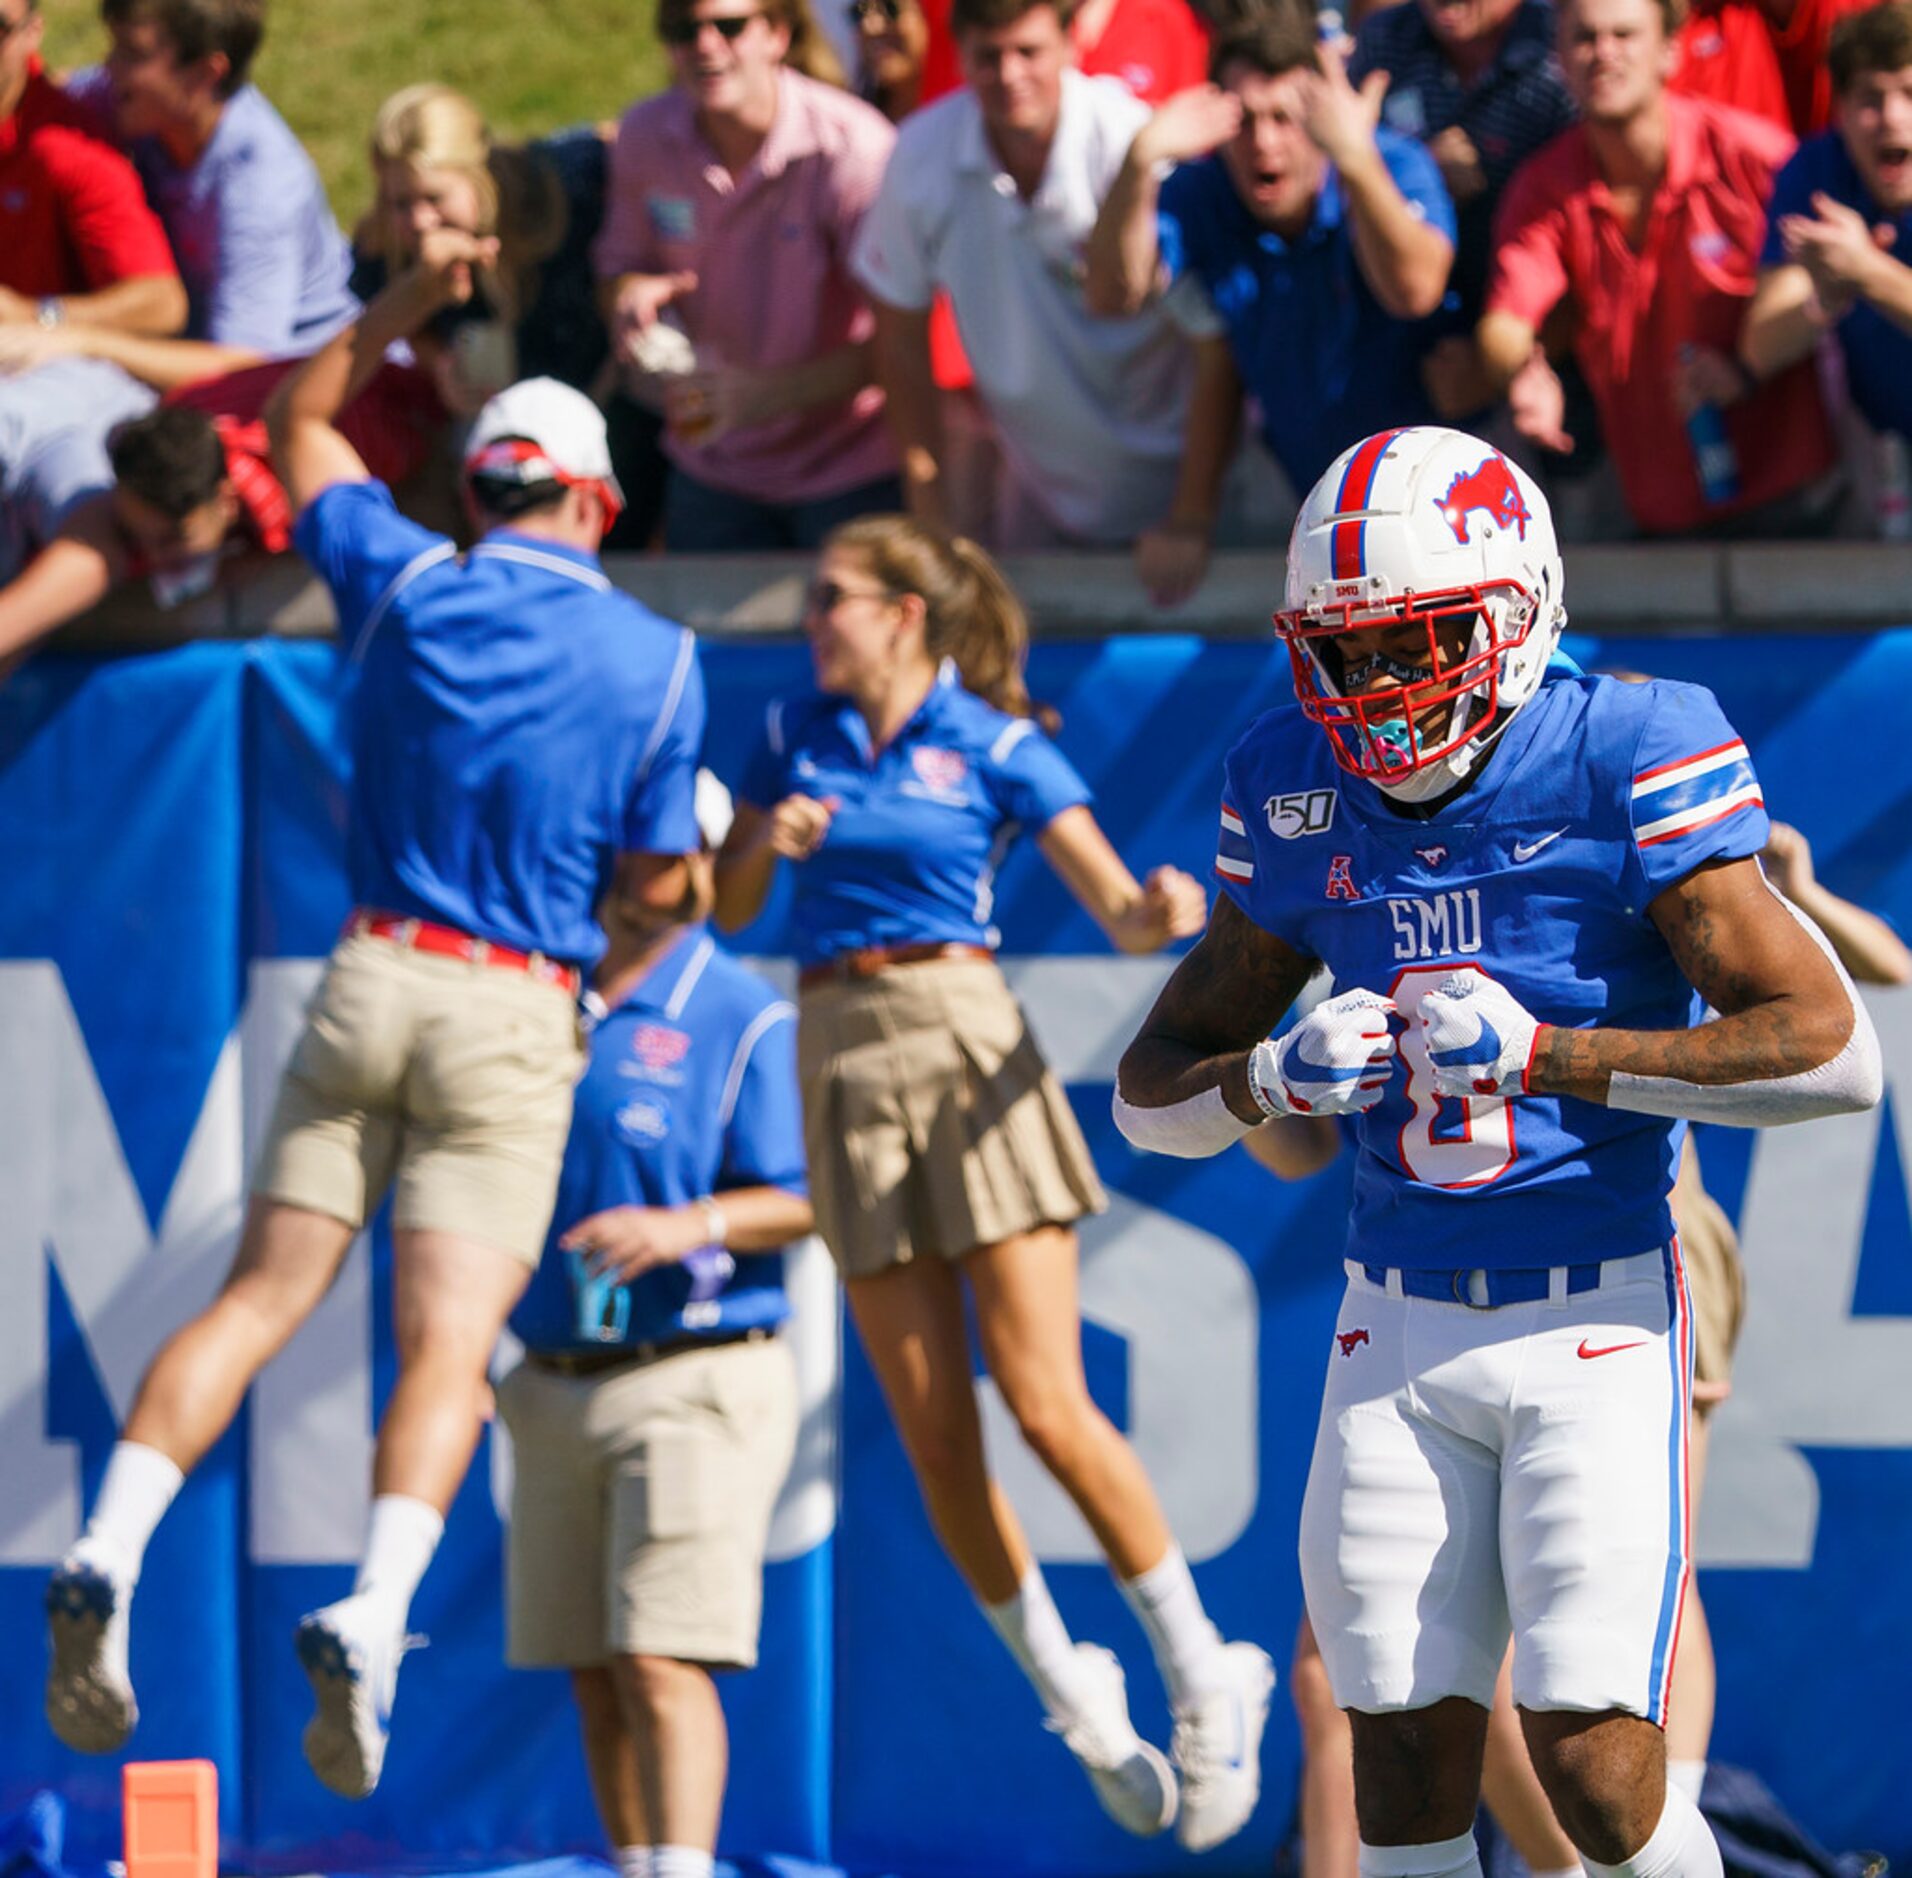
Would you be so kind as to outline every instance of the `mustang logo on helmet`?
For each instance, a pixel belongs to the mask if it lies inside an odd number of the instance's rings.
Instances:
[[[1481,511],[1503,531],[1515,527],[1523,541],[1532,516],[1504,457],[1494,452],[1473,471],[1457,474],[1436,506],[1461,545],[1471,545],[1467,518],[1472,511]]]

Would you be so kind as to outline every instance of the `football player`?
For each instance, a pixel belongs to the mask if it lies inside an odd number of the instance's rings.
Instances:
[[[1342,1305],[1301,1524],[1303,1586],[1337,1701],[1351,1712],[1363,1878],[1474,1878],[1473,1822],[1495,1674],[1512,1631],[1515,1695],[1537,1773],[1593,1878],[1718,1878],[1721,1854],[1695,1805],[1666,1781],[1663,1723],[1688,1571],[1687,1444],[1693,1348],[1685,1279],[1667,1200],[1688,1119],[1766,1126],[1874,1105],[1883,1082],[1876,1036],[1831,949],[1765,882],[1757,860],[1769,826],[1747,750],[1702,688],[1587,678],[1558,657],[1563,577],[1545,497],[1491,446],[1455,431],[1420,426],[1374,435],[1340,457],[1307,497],[1290,542],[1286,603],[1274,623],[1292,658],[1298,704],[1263,715],[1226,758],[1215,912],[1120,1063],[1114,1115],[1132,1144],[1180,1156],[1217,1153],[1271,1114],[1356,1114],[1359,1151]],[[1320,961],[1342,988],[1276,1042],[1266,1035]]]

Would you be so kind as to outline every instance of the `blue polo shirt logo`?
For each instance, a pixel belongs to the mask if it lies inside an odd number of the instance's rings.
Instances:
[[[664,1140],[669,1132],[669,1112],[658,1102],[649,1098],[637,1097],[628,1102],[617,1112],[616,1121],[625,1138],[643,1143],[655,1143]]]
[[[686,1032],[662,1023],[647,1022],[637,1025],[633,1032],[629,1059],[623,1066],[624,1075],[666,1086],[678,1086],[683,1080],[681,1065],[689,1050],[691,1039]]]
[[[919,746],[911,754],[912,767],[917,777],[930,789],[940,794],[949,794],[959,792],[968,775],[968,761],[959,751]]]

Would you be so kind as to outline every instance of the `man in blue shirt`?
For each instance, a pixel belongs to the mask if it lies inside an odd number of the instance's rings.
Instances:
[[[1489,1708],[1506,1643],[1534,1769],[1592,1878],[1719,1878],[1721,1854],[1696,1806],[1667,1779],[1664,1721],[1688,1575],[1692,1312],[1668,1202],[1686,1120],[1763,1126],[1874,1106],[1883,1086],[1877,1036],[1831,948],[1765,884],[1757,860],[1769,827],[1747,749],[1699,687],[1586,678],[1554,657],[1564,618],[1561,566],[1544,495],[1478,438],[1428,426],[1376,434],[1345,454],[1306,498],[1290,544],[1286,606],[1275,618],[1294,670],[1297,705],[1260,718],[1226,758],[1216,870],[1223,890],[1205,937],[1180,965],[1119,1067],[1115,1119],[1134,1144],[1189,1157],[1221,1152],[1269,1115],[1354,1115],[1357,1146],[1345,1297],[1331,1351],[1299,1546],[1307,1605],[1338,1704],[1351,1712],[1362,1871],[1370,1878],[1479,1878],[1473,1831]],[[1342,988],[1275,1042],[1267,1034],[1320,963]]]
[[[1845,17],[1834,26],[1829,53],[1836,128],[1804,142],[1776,178],[1758,284],[1741,334],[1741,358],[1754,376],[1764,380],[1809,355],[1828,328],[1836,334],[1853,399],[1873,429],[1912,438],[1912,0],[1889,0],[1884,4]]]
[[[186,336],[220,349],[220,357],[181,351],[192,376],[207,376],[269,358],[312,351],[356,317],[359,305],[349,289],[350,255],[311,160],[285,122],[247,77],[263,33],[263,0],[101,0],[111,45],[103,68],[77,76],[70,91],[98,111],[131,155],[172,246],[190,301]],[[164,390],[184,380],[128,366]]]
[[[708,852],[695,857],[693,917],[643,925],[606,910],[610,945],[597,971],[589,1065],[578,1087],[550,1243],[512,1322],[526,1357],[498,1386],[499,1409],[515,1444],[507,1577],[507,1657],[515,1666],[569,1669],[593,1769],[630,1768],[637,1778],[594,1782],[605,1829],[625,1878],[709,1878],[726,1780],[727,1730],[710,1671],[756,1662],[765,1546],[772,1509],[792,1455],[799,1417],[794,1366],[775,1330],[788,1315],[781,1249],[810,1232],[793,1007],[717,946],[702,922],[712,897]],[[698,780],[705,837],[720,841],[729,816],[726,792],[707,773]]]
[[[1455,216],[1437,166],[1423,146],[1379,125],[1384,72],[1354,87],[1335,48],[1317,45],[1306,12],[1282,8],[1222,35],[1211,56],[1212,85],[1173,98],[1139,131],[1090,241],[1087,290],[1092,308],[1107,313],[1131,310],[1186,272],[1197,276],[1224,323],[1234,375],[1215,382],[1191,414],[1178,515],[1201,507],[1194,486],[1215,492],[1233,450],[1242,386],[1254,400],[1268,447],[1298,491],[1309,487],[1339,450],[1379,425],[1410,423],[1431,415],[1419,368],[1432,333],[1426,322],[1443,301],[1454,256]]]
[[[467,449],[466,489],[483,534],[470,553],[402,518],[335,424],[356,383],[397,335],[468,292],[489,244],[438,230],[427,258],[282,385],[267,410],[276,470],[297,511],[296,543],[331,589],[356,679],[346,867],[356,904],[284,1077],[236,1261],[219,1298],[162,1349],[143,1382],[85,1533],[48,1588],[54,1647],[48,1715],[63,1740],[91,1752],[117,1749],[137,1718],[125,1657],[128,1608],[147,1541],[182,1480],[232,1419],[250,1381],[317,1304],[388,1188],[395,1190],[393,1284],[400,1373],[379,1430],[369,1540],[353,1595],[304,1620],[297,1642],[319,1703],[304,1749],[323,1782],[353,1798],[377,1784],[410,1601],[478,1438],[490,1352],[543,1249],[582,1055],[574,1000],[603,943],[592,912],[603,897],[642,918],[683,904],[696,837],[691,791],[705,708],[691,637],[610,588],[595,551],[618,506],[601,416],[583,395],[546,379],[513,386],[480,412]]]

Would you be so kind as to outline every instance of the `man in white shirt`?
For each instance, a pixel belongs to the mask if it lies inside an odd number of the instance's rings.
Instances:
[[[1148,111],[1116,80],[1087,77],[1071,68],[1067,0],[956,0],[950,18],[968,84],[904,121],[880,193],[861,230],[852,265],[876,306],[878,363],[912,514],[938,527],[948,523],[944,424],[930,361],[928,315],[938,289],[946,293],[1005,462],[994,545],[1009,548],[1132,543],[1168,519],[1175,496],[1194,367],[1191,340],[1220,331],[1206,301],[1192,284],[1132,318],[1097,319],[1082,297],[1086,246],[1097,211]]]

